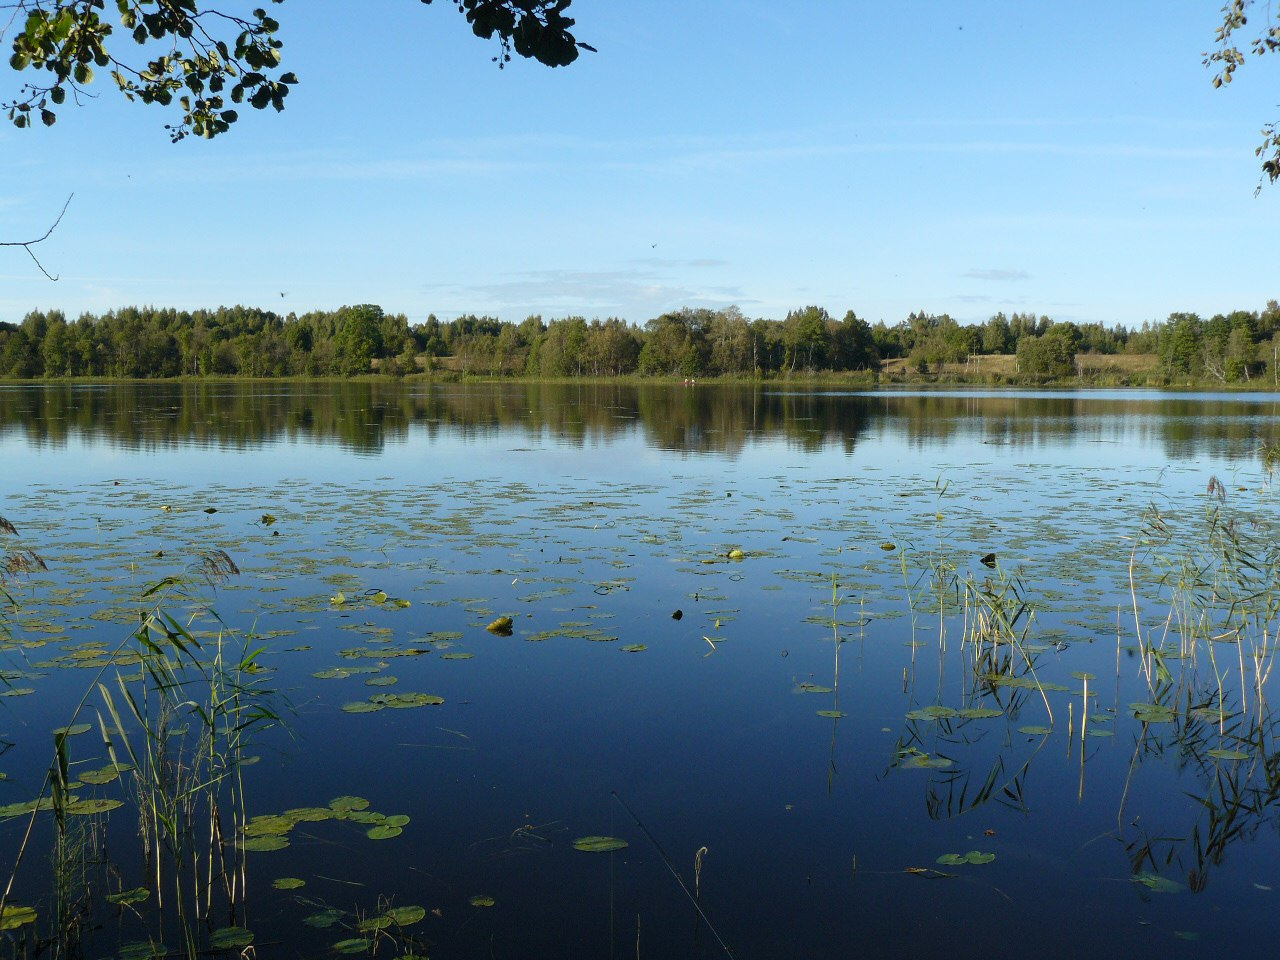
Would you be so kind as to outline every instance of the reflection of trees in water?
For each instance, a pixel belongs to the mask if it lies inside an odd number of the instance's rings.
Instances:
[[[386,442],[406,439],[411,428],[429,435],[480,439],[515,430],[531,439],[550,433],[560,444],[587,445],[637,433],[657,448],[679,452],[735,455],[752,442],[781,440],[807,452],[836,447],[849,453],[866,432],[902,437],[919,447],[954,441],[1020,446],[1097,442],[1163,449],[1169,459],[1251,456],[1263,441],[1280,441],[1272,402],[1207,399],[1092,398],[1086,395],[855,394],[786,388],[775,385],[705,385],[503,382],[491,384],[419,384],[388,381],[325,381],[321,382],[216,383],[202,382],[26,385],[0,389],[0,435],[15,430],[34,444],[60,444],[75,436],[140,449],[190,443],[239,449],[281,440],[334,441],[360,452],[378,452]]]
[[[135,450],[192,443],[238,449],[283,440],[335,441],[358,451],[378,451],[387,441],[405,440],[411,430],[463,439],[482,439],[516,431],[533,440],[549,433],[561,444],[586,445],[640,432],[653,446],[681,452],[735,454],[753,439],[782,438],[814,451],[834,441],[851,450],[863,425],[863,401],[820,394],[768,392],[754,387],[684,387],[668,385],[560,384],[516,382],[470,385],[417,385],[378,381],[223,384],[197,383],[26,386],[0,391],[0,434],[17,431],[34,445],[63,444],[73,437],[104,441]]]

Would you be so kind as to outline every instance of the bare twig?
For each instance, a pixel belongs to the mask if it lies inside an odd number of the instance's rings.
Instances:
[[[64,215],[75,193],[71,193],[68,197],[58,216],[44,235],[36,239],[27,241],[16,241],[0,242],[0,247],[12,247],[19,246],[24,248],[43,275],[51,281],[56,282],[60,277],[49,274],[32,251],[31,247],[48,239],[57,227]]]

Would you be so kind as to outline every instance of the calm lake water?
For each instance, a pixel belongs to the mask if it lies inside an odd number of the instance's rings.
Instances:
[[[148,938],[181,951],[177,885],[147,857],[138,836],[137,770],[115,778],[104,736],[127,691],[146,687],[130,634],[157,599],[208,653],[262,649],[252,682],[283,723],[253,732],[241,773],[247,816],[291,815],[250,824],[251,848],[231,899],[214,897],[194,935],[231,925],[252,930],[258,957],[400,956],[526,958],[1223,956],[1269,949],[1280,932],[1280,755],[1267,702],[1278,606],[1269,599],[1276,505],[1262,451],[1280,438],[1273,396],[1126,392],[831,392],[764,387],[294,384],[0,387],[0,513],[19,533],[0,537],[0,552],[34,549],[49,568],[10,580],[0,704],[0,867],[14,864],[55,752],[53,730],[73,721],[93,726],[65,740],[73,800],[122,800],[112,811],[72,814],[81,852],[61,895],[83,909],[76,956],[150,955]],[[9,900],[36,909],[36,922],[4,934],[30,946],[59,926],[55,816],[38,813]],[[611,853],[578,850],[573,842],[593,835],[627,842]],[[169,771],[197,763],[173,733]],[[210,565],[222,550],[241,571],[224,581]],[[124,715],[124,734],[140,757],[149,741]],[[149,899],[118,906],[107,895],[137,888]],[[509,637],[485,627],[510,616]]]

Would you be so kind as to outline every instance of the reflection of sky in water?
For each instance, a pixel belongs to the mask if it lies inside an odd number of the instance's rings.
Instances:
[[[572,437],[541,420],[509,425],[411,422],[376,448],[357,449],[297,436],[235,449],[181,442],[127,451],[91,434],[32,448],[9,432],[0,443],[0,509],[65,567],[89,562],[84,588],[122,597],[202,545],[223,545],[241,559],[246,575],[218,592],[218,611],[236,624],[298,631],[269,641],[268,663],[296,706],[292,739],[274,736],[248,780],[256,813],[319,803],[348,792],[370,797],[375,810],[414,818],[402,838],[380,845],[336,824],[311,827],[288,851],[253,860],[255,890],[276,875],[304,875],[315,900],[365,910],[379,894],[440,909],[431,956],[520,955],[630,955],[640,913],[645,956],[716,956],[710,942],[692,943],[693,917],[657,853],[610,794],[626,797],[689,880],[693,852],[708,846],[702,903],[740,957],[946,954],[974,942],[985,956],[1076,956],[1082,929],[1114,956],[1182,946],[1174,931],[1194,930],[1214,953],[1253,949],[1277,932],[1274,912],[1241,917],[1280,855],[1270,820],[1216,863],[1205,894],[1145,898],[1127,877],[1154,864],[1135,853],[1154,836],[1160,871],[1184,881],[1196,862],[1188,832],[1205,826],[1198,762],[1127,717],[1126,703],[1147,696],[1133,657],[1117,647],[1115,621],[1128,599],[1127,560],[1145,505],[1196,516],[1209,474],[1257,488],[1256,435],[1266,435],[1269,402],[1097,393],[1098,416],[1076,423],[1038,408],[1021,424],[1008,394],[950,393],[966,405],[932,420],[905,394],[865,396],[851,439],[828,409],[820,431],[745,430],[725,456],[714,450],[714,417],[691,417],[679,438],[643,418]],[[1064,644],[1039,654],[1042,674],[1071,689],[1054,693],[1055,735],[1044,742],[1017,729],[1047,723],[1038,693],[1001,693],[1008,716],[964,725],[904,724],[908,710],[993,700],[971,686],[954,624],[945,656],[937,649],[937,617],[922,596],[913,630],[897,558],[924,566],[941,539],[960,575],[988,576],[976,559],[993,550],[1006,568],[1022,570],[1042,612],[1034,637]],[[447,630],[463,636],[426,656],[385,659],[396,690],[443,695],[443,707],[350,716],[338,708],[371,695],[364,676],[315,681],[311,674],[342,663],[376,664],[385,628],[395,649]],[[53,669],[33,697],[13,701],[1,732],[17,741],[7,771],[42,770],[41,739],[84,674]],[[1087,767],[1065,742],[1066,711],[1082,702],[1073,671],[1106,679],[1091,709],[1115,736],[1089,740]],[[302,935],[315,956],[340,937],[298,930],[304,907],[269,899],[253,925],[287,943]],[[992,865],[959,867],[945,883],[904,872],[974,848],[998,854]],[[832,685],[831,575],[844,595],[839,691],[797,693],[800,684]],[[633,845],[613,860],[572,852],[566,840],[592,832],[625,836]],[[892,765],[899,746],[954,758],[952,768],[907,770]],[[528,636],[568,622],[585,623],[618,640]],[[369,588],[411,600],[400,612],[358,602]],[[482,628],[499,611],[516,617],[516,637],[496,638]],[[552,843],[518,841],[523,824],[543,825]],[[477,917],[465,899],[493,895],[499,908]],[[113,538],[121,554],[77,561]],[[722,555],[733,544],[754,554],[731,566]],[[971,806],[991,776],[997,788],[989,804]],[[271,532],[250,522],[267,510],[279,517]],[[341,589],[357,602],[337,609],[327,599]],[[373,653],[354,662],[338,655],[361,645]],[[114,623],[67,638],[117,634]],[[444,661],[444,649],[474,653],[472,660]],[[835,722],[815,713],[836,707],[849,715]],[[1238,431],[1223,430],[1224,404]]]

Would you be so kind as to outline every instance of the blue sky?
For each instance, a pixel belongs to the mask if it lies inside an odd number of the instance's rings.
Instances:
[[[372,301],[415,321],[476,311],[518,321],[530,313],[645,320],[678,306],[739,306],[748,317],[778,317],[808,303],[894,324],[915,308],[980,322],[999,310],[1135,326],[1180,309],[1212,314],[1280,298],[1280,186],[1257,196],[1259,128],[1280,117],[1280,61],[1249,61],[1229,87],[1215,91],[1201,59],[1217,26],[1219,2],[853,2],[849,0],[575,0],[578,37],[598,48],[563,70],[520,61],[500,71],[448,0],[290,0],[276,8],[286,62],[301,78],[283,114],[248,110],[223,138],[169,143],[164,109],[126,104],[101,77],[97,100],[64,111],[53,129],[0,129],[0,238],[23,240],[43,233],[70,191],[76,195],[56,233],[36,250],[58,283],[47,282],[19,248],[0,249],[0,319],[15,321],[32,308],[100,311],[136,303],[192,308],[244,302],[288,313]],[[3,69],[5,97],[17,88],[16,74]]]

